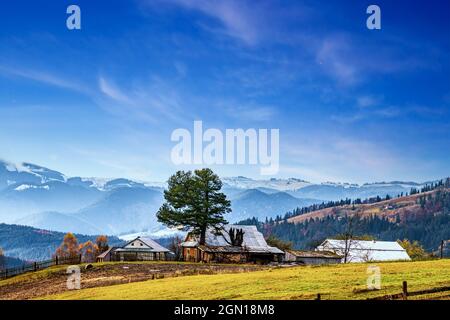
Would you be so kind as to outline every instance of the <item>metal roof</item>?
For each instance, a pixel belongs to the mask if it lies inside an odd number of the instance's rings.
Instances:
[[[148,237],[138,237],[130,241],[124,246],[122,248],[115,250],[118,251],[124,251],[132,249],[136,249],[140,251],[145,250],[145,251],[158,252],[169,252],[170,250],[162,246],[152,239]],[[137,240],[138,240],[140,241],[148,247],[146,248],[132,248],[128,245]]]
[[[395,241],[373,241],[352,240],[347,244],[350,246],[348,256],[348,261],[353,262],[379,261],[398,260],[411,260],[405,249],[398,243]],[[321,245],[317,247],[316,251],[332,251],[343,256],[345,250],[346,240],[326,239]]]
[[[98,258],[104,258],[112,251],[114,251],[118,248],[116,247],[109,247],[108,250],[105,251],[98,256]]]
[[[277,248],[268,246],[266,247],[247,247],[225,246],[201,246],[201,244],[198,248],[203,251],[207,252],[220,253],[250,253],[273,254],[281,254],[284,252]]]
[[[186,242],[182,242],[181,245],[181,246],[186,247],[196,247],[200,244],[196,241],[184,241]]]
[[[287,250],[287,252],[297,257],[306,258],[318,258],[335,259],[339,259],[343,257],[341,256],[336,254],[336,253],[328,251],[309,251],[291,250]]]
[[[284,252],[277,248],[269,246],[264,238],[262,233],[257,230],[256,226],[234,225],[227,225],[222,228],[228,232],[231,228],[238,229],[242,229],[244,233],[244,237],[242,247],[244,247],[246,251],[255,252],[266,253],[283,254]],[[229,235],[227,232],[223,232],[220,234],[216,234],[213,229],[208,229],[206,233],[206,247],[232,247]],[[194,247],[198,246],[198,242],[196,238],[194,240],[183,242],[181,246],[188,247]]]

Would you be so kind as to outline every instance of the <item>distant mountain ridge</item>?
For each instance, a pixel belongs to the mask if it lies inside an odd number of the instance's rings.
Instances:
[[[57,171],[29,163],[15,164],[0,160],[0,222],[21,224],[63,232],[70,231],[85,234],[120,234],[142,232],[159,233],[164,227],[156,221],[155,213],[163,202],[163,191],[166,183],[134,181],[124,178],[107,179],[101,178],[69,177]],[[258,180],[241,176],[222,178],[224,191],[232,203],[233,212],[225,217],[232,223],[251,217],[257,217],[263,220],[267,217],[275,217],[295,208],[331,200],[338,200],[346,198],[365,198],[389,194],[394,196],[422,184],[410,182],[398,182],[357,185],[345,183],[328,183],[316,184],[298,178]]]

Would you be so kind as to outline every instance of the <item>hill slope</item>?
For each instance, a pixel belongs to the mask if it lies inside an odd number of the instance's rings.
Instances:
[[[49,259],[63,240],[65,234],[64,233],[45,230],[24,226],[0,224],[0,246],[4,251],[6,256],[17,258],[28,261],[39,261]],[[76,234],[79,243],[85,242],[89,240],[95,241],[96,236],[88,236]],[[122,243],[122,241],[115,237],[109,237],[109,241],[110,245]]]
[[[350,205],[339,206],[315,211],[292,217],[287,220],[276,221],[265,223],[252,219],[243,220],[240,224],[254,224],[267,237],[272,235],[286,241],[292,242],[296,249],[310,249],[314,248],[327,238],[339,236],[347,231],[351,220],[354,236],[370,236],[379,240],[393,241],[405,239],[412,241],[419,241],[428,252],[437,252],[442,240],[450,240],[450,188],[445,189],[441,188],[430,192],[425,192],[411,196],[370,204]],[[450,245],[445,251],[446,256],[450,253]]]
[[[437,192],[435,191],[392,199],[375,203],[369,204],[349,205],[323,209],[301,215],[295,216],[288,219],[288,222],[293,223],[300,223],[310,219],[315,219],[317,218],[322,219],[332,215],[337,215],[341,216],[350,215],[348,216],[357,215],[363,217],[367,217],[371,215],[377,215],[380,217],[387,217],[392,218],[399,214],[403,214],[405,212],[409,212],[411,213],[416,212],[420,209],[420,205],[418,203],[418,199],[421,197],[435,194]]]
[[[46,299],[151,299],[173,300],[186,299],[200,300],[207,299],[253,299],[257,300],[266,299],[312,300],[316,298],[318,293],[322,293],[325,299],[337,299],[352,300],[372,298],[390,294],[397,294],[401,292],[402,280],[408,280],[408,288],[410,292],[448,286],[448,279],[450,279],[450,260],[413,262],[377,263],[381,270],[382,278],[382,290],[367,291],[367,264],[343,264],[317,267],[313,266],[286,268],[235,274],[204,275],[170,278],[103,287],[92,288],[65,292],[59,295],[46,297]],[[449,291],[440,294],[449,298]]]

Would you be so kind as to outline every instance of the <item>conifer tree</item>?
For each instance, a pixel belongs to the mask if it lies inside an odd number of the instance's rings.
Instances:
[[[220,178],[210,169],[200,169],[202,170],[188,171],[179,171],[171,177],[168,182],[168,188],[164,193],[164,197],[166,201],[157,212],[158,221],[170,227],[177,227],[189,230],[194,234],[200,236],[200,244],[205,244],[206,232],[208,228],[213,228],[218,233],[222,232],[223,225],[227,223],[223,215],[231,211],[231,204],[224,193],[220,192],[222,185]]]

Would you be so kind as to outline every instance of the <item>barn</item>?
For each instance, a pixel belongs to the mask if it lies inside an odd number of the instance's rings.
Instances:
[[[185,240],[182,244],[183,258],[184,261],[198,262],[241,263],[259,263],[282,262],[284,253],[278,248],[269,246],[262,235],[255,226],[227,225],[219,235],[211,229],[207,230],[205,245],[200,245],[198,236],[189,232]],[[234,230],[241,231],[243,236],[239,245],[232,241]]]
[[[294,262],[306,265],[317,265],[336,264],[341,263],[342,257],[332,252],[324,251],[309,251],[289,250],[285,250],[285,262]]]
[[[332,252],[343,257],[342,260],[344,260],[345,254],[347,251],[347,262],[359,262],[382,261],[411,260],[405,249],[396,241],[381,241],[345,240],[327,239],[315,249],[320,252],[326,251]]]
[[[169,249],[162,246],[149,237],[138,237],[123,245],[125,246],[111,248],[97,257],[97,262],[110,261],[143,261],[166,260],[172,260],[172,254]]]

